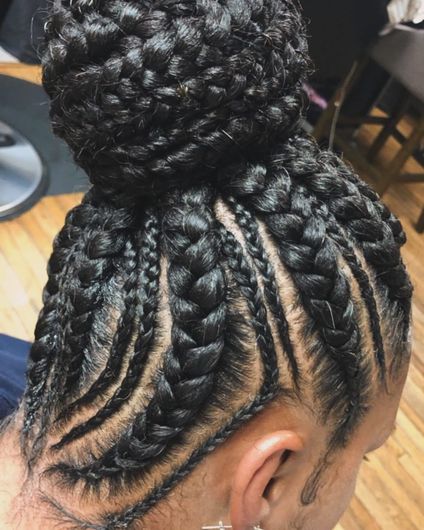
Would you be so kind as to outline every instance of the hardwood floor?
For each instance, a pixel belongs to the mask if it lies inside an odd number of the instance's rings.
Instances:
[[[424,184],[394,185],[385,198],[386,202],[400,218],[409,237],[403,255],[415,285],[414,314],[414,335],[413,358],[398,418],[398,428],[386,445],[370,457],[370,461],[364,464],[359,477],[356,494],[337,530],[424,530],[424,269],[424,235],[419,235],[414,228],[424,202]],[[20,217],[0,224],[0,332],[31,340],[34,326],[41,303],[41,291],[46,279],[45,265],[51,250],[52,239],[63,223],[65,213],[80,200],[80,193],[44,198],[31,210]],[[397,146],[390,144],[382,155],[382,162],[389,160]],[[367,142],[376,131],[371,127],[362,132],[362,140]]]
[[[37,84],[41,82],[41,74],[40,67],[36,65],[29,65],[20,63],[4,62],[0,62],[0,74],[14,77],[22,79]]]

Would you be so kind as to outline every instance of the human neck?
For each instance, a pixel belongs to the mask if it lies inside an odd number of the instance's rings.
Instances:
[[[5,530],[18,530],[31,528],[31,530],[52,530],[57,528],[60,515],[55,511],[54,507],[43,501],[39,491],[36,471],[31,479],[27,480],[27,467],[20,448],[19,437],[19,430],[12,426],[4,430],[0,437],[0,529]],[[205,492],[196,487],[196,500],[190,501],[189,494],[193,489],[191,484],[186,484],[180,495],[177,490],[168,501],[165,509],[161,508],[156,514],[154,509],[146,518],[146,527],[150,530],[161,530],[166,527],[175,530],[199,530],[205,523],[215,524],[222,519],[228,520],[218,504],[211,502],[211,490],[207,487]],[[79,517],[83,517],[80,504],[78,510]],[[87,515],[87,521],[97,520]],[[64,506],[71,504],[64,502]]]
[[[0,478],[0,528],[5,530],[21,528],[23,523],[22,521],[24,514],[19,512],[19,506],[25,484],[26,472],[20,448],[18,431],[8,426],[0,435],[0,467],[1,471]],[[31,528],[35,528],[31,522]]]
[[[4,429],[0,436],[0,529],[5,530],[22,530],[30,528],[34,530],[52,530],[58,527],[57,514],[53,514],[53,508],[42,498],[39,473],[35,470],[29,476],[28,467],[21,449],[20,440],[20,432],[16,425],[20,422],[12,420],[8,427]]]

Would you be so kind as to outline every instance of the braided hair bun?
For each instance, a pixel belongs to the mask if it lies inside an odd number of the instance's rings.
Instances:
[[[87,172],[92,183],[112,200],[139,200],[143,197],[150,199],[168,190],[207,181],[213,182],[238,160],[252,160],[267,152],[272,144],[289,136],[298,125],[303,101],[302,83],[309,70],[307,45],[300,19],[291,0],[227,0],[224,4],[218,0],[61,0],[46,25],[47,43],[43,58],[43,84],[51,99],[51,116],[55,132],[69,144],[79,165]]]
[[[46,28],[47,42],[43,57],[44,85],[52,100],[51,113],[54,129],[68,143],[93,184],[82,203],[69,212],[54,245],[27,374],[21,446],[30,470],[51,478],[45,497],[52,499],[54,511],[74,527],[105,529],[149,527],[149,512],[209,454],[274,400],[313,411],[319,424],[328,427],[328,451],[304,487],[300,500],[305,505],[314,501],[332,451],[344,447],[380,394],[380,387],[408,361],[412,288],[399,251],[406,238],[398,221],[363,182],[332,152],[324,151],[299,128],[303,99],[303,82],[310,69],[305,36],[296,0],[55,0]],[[60,506],[58,487],[65,487],[65,498],[90,495],[90,522]]]

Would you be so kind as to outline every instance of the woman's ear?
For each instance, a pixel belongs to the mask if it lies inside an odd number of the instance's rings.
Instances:
[[[267,491],[271,485],[274,478],[290,453],[300,451],[303,447],[302,441],[299,435],[292,431],[276,431],[262,437],[254,443],[241,459],[237,468],[233,482],[230,505],[231,524],[235,530],[250,530],[270,513],[271,506],[267,496]]]

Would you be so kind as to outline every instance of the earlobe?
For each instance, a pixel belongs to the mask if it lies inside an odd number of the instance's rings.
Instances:
[[[284,456],[289,452],[299,452],[303,447],[302,440],[298,434],[292,431],[278,431],[266,435],[255,442],[242,458],[238,466],[233,483],[231,498],[230,511],[231,520],[234,530],[249,530],[269,515],[271,507],[267,497],[267,492],[272,481],[279,468],[284,464]]]

